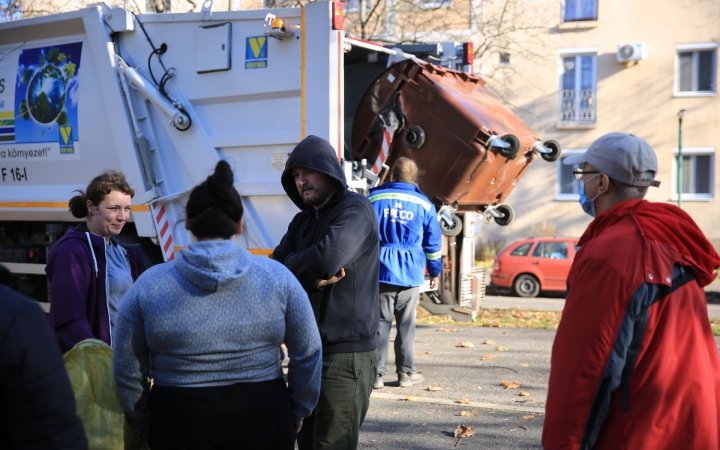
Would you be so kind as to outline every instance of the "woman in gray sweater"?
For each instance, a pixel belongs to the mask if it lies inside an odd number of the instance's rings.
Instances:
[[[242,232],[242,202],[233,185],[233,174],[227,162],[219,161],[213,175],[193,189],[186,206],[186,226],[196,240],[173,261],[150,268],[138,279],[120,304],[114,335],[114,373],[120,398],[130,423],[148,436],[152,450],[175,448],[204,449],[236,449],[241,448],[292,449],[296,433],[317,402],[320,387],[321,357],[320,337],[307,296],[297,280],[285,267],[269,258],[254,256],[234,242],[233,238]],[[290,358],[287,387],[282,377],[283,341],[287,347]],[[153,379],[152,390],[147,379]]]

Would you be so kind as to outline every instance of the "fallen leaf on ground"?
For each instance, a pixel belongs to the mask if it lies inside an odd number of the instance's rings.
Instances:
[[[438,329],[438,332],[457,332],[458,330],[457,328],[453,328],[447,329],[440,327],[442,328]]]
[[[494,340],[486,340],[482,343],[484,344],[491,345],[496,344],[496,341]]]
[[[495,355],[485,355],[480,359],[483,360],[488,360],[497,358],[497,356]]]
[[[468,404],[470,403],[467,398],[462,398],[460,399],[455,401],[456,403],[463,404]]]
[[[459,415],[462,416],[480,416],[481,414],[476,411],[461,411]]]
[[[467,348],[475,347],[473,346],[475,345],[468,341],[464,341],[466,342],[462,342],[456,345],[456,347]]]
[[[440,391],[443,389],[439,386],[435,385],[431,385],[426,389],[429,391]]]
[[[516,382],[502,381],[501,382],[499,385],[505,387],[505,389],[516,389],[521,387],[523,385],[521,384]]]
[[[523,363],[524,364],[519,364],[519,367],[529,367],[529,364]]]
[[[406,396],[406,401],[414,401],[417,397],[415,396]]]
[[[533,419],[534,417],[534,415],[527,415],[523,416],[523,419]]]
[[[532,395],[528,392],[524,391],[520,391],[518,395],[524,397]]]
[[[499,346],[495,348],[497,349],[495,350],[500,351],[507,351],[507,348],[505,347]]]
[[[454,434],[455,438],[466,438],[475,435],[475,433],[471,426],[467,426],[460,424],[456,429]]]

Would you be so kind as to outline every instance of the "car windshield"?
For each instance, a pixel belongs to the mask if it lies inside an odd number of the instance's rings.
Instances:
[[[512,256],[527,256],[528,253],[532,245],[532,243],[526,243],[519,246],[513,250],[510,254]]]
[[[568,242],[539,242],[534,251],[532,256],[537,257],[555,259],[567,259],[568,255],[567,254],[568,246]]]

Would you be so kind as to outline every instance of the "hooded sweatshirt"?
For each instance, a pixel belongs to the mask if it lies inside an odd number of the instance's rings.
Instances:
[[[273,258],[282,263],[297,277],[309,297],[322,340],[324,353],[365,352],[377,349],[377,333],[379,326],[379,248],[378,225],[372,205],[364,196],[347,190],[346,180],[334,150],[328,141],[314,136],[309,136],[296,146],[289,158],[281,178],[283,187],[289,197],[301,211],[292,220],[285,235],[273,254]],[[336,190],[329,201],[319,210],[305,204],[295,185],[293,171],[296,167],[313,170],[329,177],[336,185]],[[314,280],[329,279],[342,268],[346,275],[336,283],[317,289]]]
[[[141,276],[126,295],[119,308],[114,336],[113,369],[120,399],[129,421],[142,432],[149,427],[149,376],[157,385],[184,387],[222,386],[242,382],[259,382],[282,378],[281,363],[284,357],[280,344],[285,343],[289,354],[288,384],[292,412],[296,418],[308,417],[319,397],[321,365],[321,350],[320,339],[306,295],[297,281],[282,265],[265,257],[254,256],[231,240],[197,242],[180,251],[176,260],[154,266]]]
[[[65,234],[54,244],[48,255],[48,262],[45,269],[50,285],[51,301],[49,319],[64,354],[76,344],[86,339],[99,339],[111,346],[111,335],[107,294],[107,267],[106,242],[104,238],[90,233],[85,222],[74,227],[69,227]],[[113,243],[126,249],[133,281],[145,270],[142,251],[139,244],[125,244],[111,237]]]
[[[543,440],[544,449],[717,449],[720,445],[720,357],[709,322],[704,287],[714,279],[720,258],[697,226],[686,213],[673,205],[634,200],[621,202],[598,216],[590,225],[579,241],[580,248],[569,273],[567,299],[553,347]]]

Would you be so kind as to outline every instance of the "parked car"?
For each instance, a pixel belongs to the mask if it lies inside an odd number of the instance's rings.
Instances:
[[[562,237],[534,237],[516,241],[501,251],[496,255],[491,280],[492,286],[512,289],[515,294],[521,297],[535,297],[542,291],[564,291],[566,287],[566,280],[575,255],[578,238]]]

